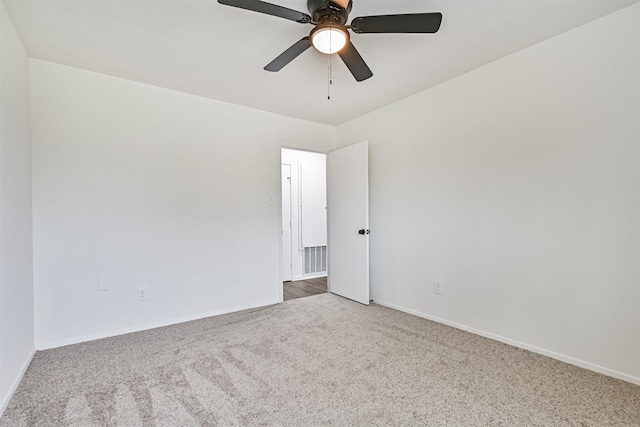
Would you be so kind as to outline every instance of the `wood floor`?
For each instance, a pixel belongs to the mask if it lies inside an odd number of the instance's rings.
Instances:
[[[316,295],[324,293],[327,293],[327,277],[321,277],[312,279],[297,281],[284,282],[283,286],[284,288],[284,301]]]

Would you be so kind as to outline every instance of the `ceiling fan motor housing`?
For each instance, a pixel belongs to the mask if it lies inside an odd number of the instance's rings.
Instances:
[[[337,4],[329,0],[308,0],[307,2],[308,8],[314,23],[325,24],[331,24],[343,26],[347,24],[348,16],[352,8],[352,2],[349,1],[348,6],[344,8]]]

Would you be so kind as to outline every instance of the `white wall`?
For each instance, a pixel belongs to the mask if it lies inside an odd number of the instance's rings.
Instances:
[[[37,348],[43,348],[130,330],[278,302],[281,290],[279,261],[280,211],[280,146],[305,146],[321,151],[335,142],[335,128],[290,118],[42,61],[31,59],[34,217],[34,259]],[[149,301],[138,302],[136,288],[148,288]],[[110,290],[98,292],[98,278],[108,277]]]
[[[640,384],[640,155],[640,60],[640,6],[636,5],[598,20],[338,127],[338,146],[345,146],[365,139],[370,142],[371,266],[372,297],[377,301],[440,320]],[[433,294],[433,281],[443,281],[443,296]]]
[[[282,149],[282,163],[291,166],[291,192],[292,254],[292,280],[304,280],[304,247],[327,246],[326,180],[326,154],[298,150]],[[326,276],[325,272],[319,276]]]
[[[0,415],[4,409],[30,361],[34,351],[32,244],[31,162],[29,120],[29,79],[28,58],[24,48],[2,3],[0,3],[1,53],[0,86],[1,97],[0,118]]]

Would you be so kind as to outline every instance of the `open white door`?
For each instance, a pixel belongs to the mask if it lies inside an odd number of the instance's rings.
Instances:
[[[328,238],[329,263],[328,268],[329,288],[330,292],[369,305],[369,231],[368,190],[368,143],[366,141],[329,153],[327,161]]]

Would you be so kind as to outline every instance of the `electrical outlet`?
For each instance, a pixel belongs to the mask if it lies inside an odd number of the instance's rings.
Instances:
[[[148,292],[147,288],[138,288],[137,290],[138,302],[147,301],[148,299]]]
[[[434,293],[438,295],[442,295],[442,282],[438,281],[434,281]]]

